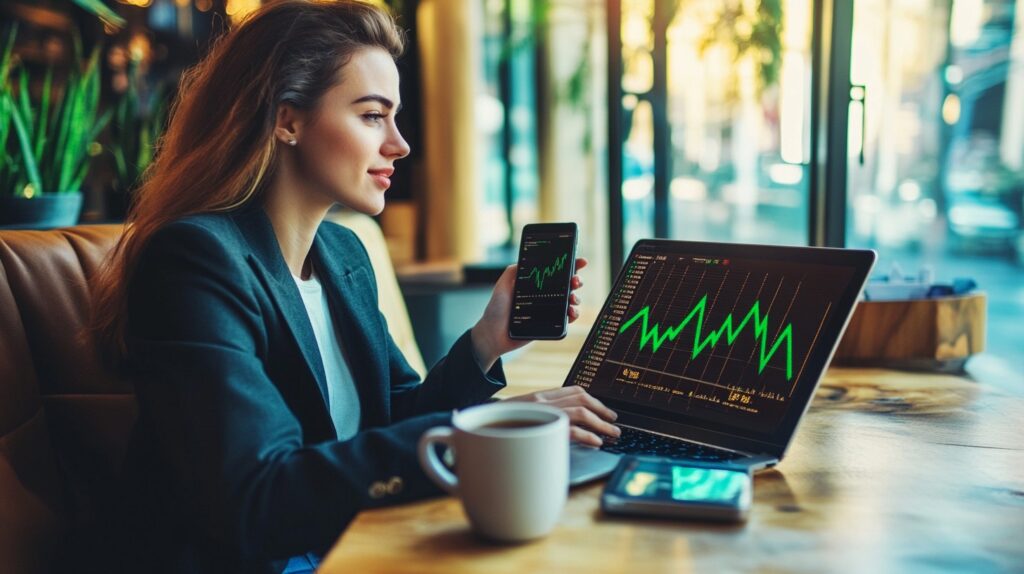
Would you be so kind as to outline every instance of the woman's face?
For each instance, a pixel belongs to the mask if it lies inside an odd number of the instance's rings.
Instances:
[[[325,195],[331,202],[338,202],[354,210],[371,215],[379,214],[385,206],[384,194],[389,187],[395,161],[408,155],[410,148],[397,129],[395,116],[400,106],[398,71],[390,55],[381,48],[366,48],[355,53],[341,71],[341,82],[329,89],[320,100],[318,109],[302,127],[295,150],[298,170],[301,178],[316,193]]]

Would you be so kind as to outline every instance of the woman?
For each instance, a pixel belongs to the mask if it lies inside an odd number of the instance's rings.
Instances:
[[[141,412],[126,468],[131,487],[129,543],[148,570],[274,572],[312,566],[359,510],[407,501],[437,493],[417,464],[414,445],[426,428],[450,422],[450,411],[484,401],[505,385],[499,357],[522,344],[506,337],[514,267],[504,271],[481,318],[420,383],[392,341],[377,306],[375,284],[366,251],[350,231],[322,220],[335,202],[373,216],[381,211],[395,162],[410,152],[394,124],[400,101],[396,59],[402,51],[402,37],[391,18],[369,5],[349,1],[321,3],[291,0],[265,6],[220,42],[186,78],[156,162],[132,212],[132,223],[96,285],[96,329],[102,341],[121,355],[135,383]],[[616,435],[615,414],[580,389],[560,389],[518,398],[555,404],[569,412],[575,440],[599,445],[598,433]],[[576,319],[576,294],[568,317]]]

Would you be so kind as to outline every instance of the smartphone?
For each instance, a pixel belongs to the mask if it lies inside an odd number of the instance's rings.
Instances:
[[[703,463],[695,461],[633,456],[623,456],[606,485],[600,502],[604,512],[614,514],[646,515],[663,517],[736,522],[746,520],[752,502],[752,479],[748,469],[722,464]]]
[[[518,259],[518,267],[509,322],[509,337],[515,339],[563,339],[567,331],[567,315],[571,288],[570,283],[575,269],[577,226],[571,223],[528,224],[523,228]]]

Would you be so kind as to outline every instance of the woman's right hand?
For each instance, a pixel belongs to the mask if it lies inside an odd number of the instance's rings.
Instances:
[[[506,399],[510,401],[539,403],[556,407],[564,411],[570,418],[570,439],[589,446],[599,447],[603,442],[599,435],[618,437],[621,433],[620,429],[611,423],[617,419],[617,414],[576,384],[559,388],[531,393]]]

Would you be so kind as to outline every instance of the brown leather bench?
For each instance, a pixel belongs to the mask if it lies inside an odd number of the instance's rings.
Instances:
[[[0,574],[21,574],[64,570],[81,572],[88,554],[103,553],[119,472],[137,412],[131,383],[105,368],[99,356],[82,335],[89,303],[88,281],[121,234],[122,225],[95,225],[45,231],[0,230]],[[376,273],[381,307],[395,341],[417,371],[425,371],[380,228],[367,216],[349,212],[333,214],[331,219],[352,229],[367,247]]]
[[[16,574],[50,571],[60,556],[67,555],[70,533],[101,533],[108,501],[115,496],[115,481],[137,411],[130,384],[103,367],[100,358],[82,335],[88,311],[89,290],[86,284],[121,232],[121,225],[99,225],[48,231],[0,231],[0,570]]]

